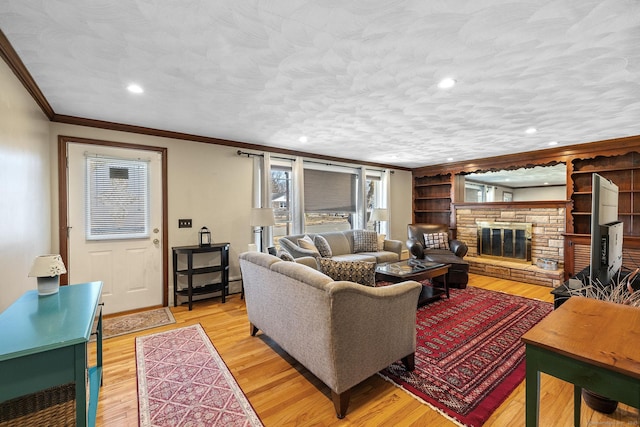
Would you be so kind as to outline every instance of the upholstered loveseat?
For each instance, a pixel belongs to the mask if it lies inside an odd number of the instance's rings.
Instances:
[[[467,254],[468,248],[464,242],[452,238],[452,233],[448,226],[443,224],[408,224],[408,239],[406,244],[412,257],[429,261],[447,264],[451,265],[446,276],[447,284],[450,286],[463,289],[466,288],[468,281],[469,263],[462,258]],[[425,236],[429,236],[429,241],[426,241]]]
[[[342,419],[347,411],[351,388],[396,361],[401,360],[410,371],[414,369],[416,305],[421,286],[418,282],[409,281],[383,287],[369,287],[346,281],[335,281],[318,271],[300,263],[284,261],[277,257],[259,252],[245,252],[239,256],[251,335],[255,336],[259,329],[303,365],[329,387],[337,416]]]
[[[402,241],[383,239],[373,231],[359,230],[348,230],[322,233],[310,233],[306,235],[292,235],[280,238],[279,243],[282,249],[289,253],[295,259],[307,257],[317,257],[330,258],[337,261],[363,261],[379,263],[399,261],[403,247]],[[301,246],[300,241],[307,236],[311,240],[319,251]],[[323,248],[325,241],[329,249]]]

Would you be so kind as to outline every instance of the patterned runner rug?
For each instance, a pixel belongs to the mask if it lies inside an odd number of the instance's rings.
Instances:
[[[451,289],[450,300],[443,299],[421,307],[417,313],[417,345],[415,371],[407,372],[399,361],[381,372],[382,377],[389,380],[459,424],[470,426],[481,426],[525,377],[525,348],[520,339],[522,335],[552,311],[552,304],[544,302],[476,288],[469,287],[463,290]]]
[[[126,315],[104,318],[103,321],[103,333],[105,339],[117,336],[166,325],[175,323],[176,322],[168,306],[162,308],[138,312]]]
[[[183,426],[261,426],[263,425],[229,370],[201,326],[199,324],[136,338],[136,353],[138,386],[139,418],[141,427],[158,426],[176,427]]]

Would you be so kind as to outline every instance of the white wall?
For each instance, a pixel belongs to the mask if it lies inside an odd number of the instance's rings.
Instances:
[[[413,204],[412,181],[412,175],[410,171],[404,171],[396,170],[390,176],[390,230],[388,238],[403,241],[403,246],[407,239],[407,225],[412,223],[412,208]]]
[[[27,290],[36,289],[36,279],[27,277],[33,260],[36,256],[51,253],[51,195],[52,187],[50,182],[51,172],[50,165],[49,120],[8,67],[4,61],[0,61],[0,269],[2,276],[0,283],[0,312],[5,309]]]
[[[239,278],[238,254],[245,251],[253,236],[249,224],[251,200],[253,164],[251,158],[237,156],[237,148],[129,133],[56,123],[51,123],[51,145],[57,145],[59,135],[115,142],[121,142],[162,147],[167,147],[168,215],[168,237],[169,271],[172,272],[171,257],[171,247],[198,244],[198,231],[203,225],[210,229],[213,242],[230,242],[230,278]],[[193,228],[178,228],[178,218],[192,218]],[[58,221],[57,213],[58,197],[57,193],[53,196],[54,220]],[[51,160],[53,169],[57,167],[57,156],[55,152]],[[54,245],[58,245],[58,235],[52,237]],[[172,278],[169,274],[170,287]]]

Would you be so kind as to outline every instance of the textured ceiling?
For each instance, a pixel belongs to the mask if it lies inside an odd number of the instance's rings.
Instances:
[[[414,167],[542,149],[552,141],[562,146],[640,134],[640,2],[636,0],[497,0],[455,1],[437,0],[299,1],[191,0],[175,1],[139,0],[3,0],[0,4],[0,26],[56,113],[378,163]],[[439,79],[449,76],[458,81],[449,91],[436,88]],[[142,95],[129,94],[125,87],[135,81],[146,89]],[[524,130],[533,126],[539,131],[529,136]]]

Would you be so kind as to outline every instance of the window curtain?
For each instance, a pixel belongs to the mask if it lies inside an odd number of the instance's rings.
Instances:
[[[265,153],[261,156],[256,155],[253,159],[254,161],[254,183],[253,202],[252,204],[254,208],[262,208],[273,207],[271,201],[271,158],[269,153]],[[262,232],[257,232],[257,228],[252,230],[254,235],[253,239],[257,248],[262,248],[262,239],[265,243],[265,247],[271,246],[272,242],[272,232],[271,227],[263,227]]]
[[[292,228],[294,234],[302,234],[304,231],[304,210],[299,208],[304,205],[304,187],[303,183],[304,177],[304,163],[302,157],[297,157],[292,163],[293,199],[293,203],[294,207],[292,215]]]

